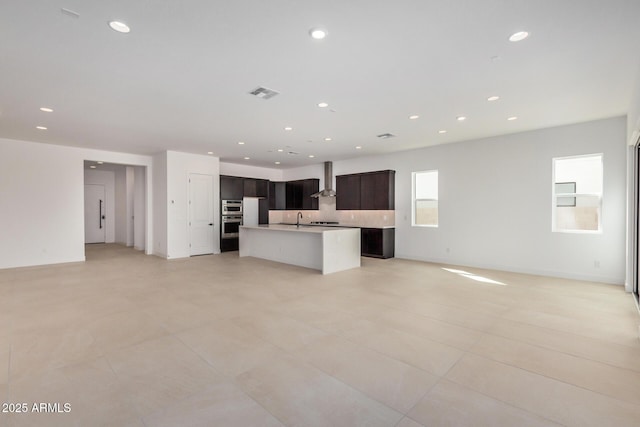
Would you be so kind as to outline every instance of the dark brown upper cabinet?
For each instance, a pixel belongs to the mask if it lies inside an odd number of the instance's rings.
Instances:
[[[391,170],[380,171],[336,176],[336,210],[391,210],[395,209],[395,171]]]
[[[220,194],[222,200],[242,200],[244,193],[244,178],[240,177],[226,176],[220,176]]]
[[[269,210],[286,210],[286,182],[269,182]]]
[[[269,182],[270,189],[269,206],[271,210],[318,210],[318,199],[310,196],[319,191],[319,179],[313,178],[309,179],[281,182]]]
[[[395,171],[388,170],[366,173],[361,175],[361,205],[360,209],[365,210],[393,210],[395,203]]]
[[[250,197],[267,198],[269,194],[269,181],[262,179],[244,178],[244,197]]]
[[[361,178],[360,174],[352,174],[350,175],[344,175],[336,176],[336,210],[360,210],[361,202]]]

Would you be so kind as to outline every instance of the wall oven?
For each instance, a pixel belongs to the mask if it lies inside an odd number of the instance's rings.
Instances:
[[[222,209],[221,216],[236,215],[242,215],[243,211],[242,206],[242,200],[222,200]]]
[[[221,238],[226,239],[235,238],[239,238],[239,228],[242,224],[242,215],[223,215],[221,223],[222,229]]]

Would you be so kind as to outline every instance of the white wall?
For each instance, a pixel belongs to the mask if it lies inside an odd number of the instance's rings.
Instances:
[[[631,89],[631,101],[628,109],[627,122],[627,142],[630,144],[635,144],[640,133],[640,70],[638,70],[637,76],[634,88]]]
[[[324,164],[316,164],[307,166],[283,170],[283,181],[288,181],[312,178],[319,178],[319,189],[325,189],[324,178]],[[335,191],[335,176],[352,172],[344,172],[336,173],[335,167],[338,162],[333,162],[333,169],[334,177],[332,187]]]
[[[134,203],[134,181],[135,177],[134,172],[134,167],[127,166],[125,171],[126,181],[126,213],[125,211],[126,219],[126,245],[130,247],[134,245],[134,225],[133,221]]]
[[[220,162],[220,175],[236,176],[243,177],[261,179],[265,179],[273,181],[282,181],[283,171],[279,169],[275,169],[230,163]]]
[[[617,118],[460,143],[442,145],[399,153],[333,162],[334,175],[389,169],[396,170],[396,257],[413,259],[622,284],[625,274],[626,126],[625,117]],[[551,233],[552,158],[604,152],[603,234]],[[438,228],[411,227],[411,172],[439,169],[440,223]],[[315,177],[322,178],[322,165],[285,170],[284,180]]]
[[[30,142],[5,139],[0,139],[0,268],[7,268],[81,261],[85,259],[84,250],[84,160],[143,165],[151,172],[151,157]],[[147,235],[148,243],[153,238],[150,231]],[[150,202],[152,199],[151,190],[148,188]]]
[[[189,192],[188,179],[190,173],[210,175],[214,176],[214,251],[219,254],[220,209],[219,204],[219,158],[210,156],[190,154],[180,152],[168,151],[166,155],[167,185],[167,202],[166,206],[167,216],[167,258],[178,258],[190,256],[188,220],[189,220],[188,199]]]
[[[84,260],[84,172],[83,163],[77,161],[73,149],[12,140],[0,139],[0,268],[4,268],[78,261]]]
[[[114,175],[115,173],[115,242],[124,245],[127,243],[127,179],[126,168],[122,166],[115,168]]]
[[[152,254],[166,258],[168,253],[167,240],[168,242],[168,233],[167,210],[168,202],[167,189],[168,185],[167,164],[167,152],[162,152],[153,156],[154,171],[152,176],[153,178],[153,213],[154,223],[153,227],[154,243]]]
[[[134,227],[133,245],[136,250],[145,250],[146,210],[146,204],[147,196],[145,191],[146,185],[146,173],[144,167],[137,166],[133,168],[134,170],[134,177],[133,218]]]

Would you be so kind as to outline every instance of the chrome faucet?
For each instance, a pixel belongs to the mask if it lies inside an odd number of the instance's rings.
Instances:
[[[300,225],[300,220],[303,216],[302,212],[298,212],[297,215],[297,220],[296,224],[298,228]]]

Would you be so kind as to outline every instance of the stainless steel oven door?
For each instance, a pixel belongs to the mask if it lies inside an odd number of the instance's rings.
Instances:
[[[227,215],[222,217],[222,231],[221,238],[235,238],[239,237],[239,228],[242,224],[242,216],[235,215],[231,216]]]
[[[242,200],[222,200],[222,216],[231,215],[242,215],[243,211],[242,206]]]

